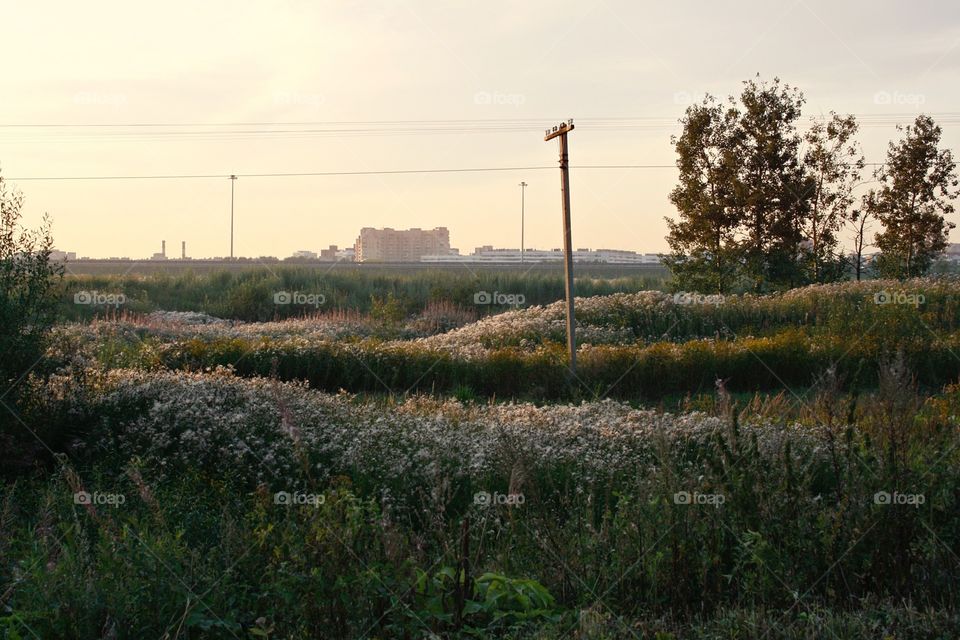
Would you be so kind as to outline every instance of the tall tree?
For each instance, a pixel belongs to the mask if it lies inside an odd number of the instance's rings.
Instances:
[[[804,266],[808,280],[815,282],[833,281],[842,277],[845,262],[839,246],[838,232],[845,223],[859,223],[862,232],[867,219],[851,209],[854,202],[853,191],[858,186],[865,163],[863,155],[854,137],[859,129],[854,115],[840,116],[832,111],[828,120],[814,119],[804,137],[807,147],[802,159],[806,170],[810,198],[809,213],[804,223],[804,235],[808,243],[804,258]],[[862,255],[863,239],[861,235],[858,247]]]
[[[734,107],[721,105],[714,97],[707,95],[701,104],[689,106],[683,120],[683,134],[671,138],[678,156],[679,183],[670,194],[670,200],[678,210],[679,220],[666,219],[670,232],[667,239],[672,251],[664,260],[672,271],[678,286],[694,290],[724,293],[730,289],[739,272],[736,232],[739,224],[739,218],[734,201],[733,189],[738,162],[732,144],[732,130],[739,116]]]
[[[940,149],[941,129],[928,115],[919,115],[911,126],[897,128],[905,133],[902,139],[889,144],[886,163],[874,173],[880,187],[872,191],[868,199],[873,215],[883,224],[883,230],[875,235],[875,243],[881,251],[877,265],[882,276],[904,278],[921,275],[928,270],[932,262],[947,247],[949,230],[956,226],[944,218],[955,211],[951,200],[958,196],[956,166],[949,149]]]
[[[811,149],[802,154],[803,137],[798,132],[797,124],[804,101],[802,92],[776,79],[769,83],[756,79],[745,81],[741,95],[721,105],[712,96],[686,110],[681,136],[673,138],[681,178],[669,197],[679,212],[679,220],[668,220],[671,254],[665,259],[679,285],[704,290],[723,291],[735,284],[745,283],[757,291],[794,286],[810,280],[822,280],[840,277],[840,268],[826,268],[838,264],[836,234],[851,199],[849,194],[863,160],[854,156],[852,136],[857,131],[854,119],[835,117],[827,123],[819,125],[807,139]]]
[[[740,99],[742,110],[734,131],[734,153],[740,162],[733,191],[744,216],[746,237],[742,243],[746,274],[752,282],[754,290],[759,292],[771,287],[794,286],[802,280],[799,265],[803,235],[803,222],[809,209],[810,191],[799,153],[801,138],[796,127],[804,100],[803,93],[775,78],[771,84],[757,80],[746,80]]]

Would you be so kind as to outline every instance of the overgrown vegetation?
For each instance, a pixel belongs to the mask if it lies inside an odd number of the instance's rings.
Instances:
[[[875,397],[847,398],[827,379],[811,394],[803,420],[780,421],[780,399],[739,409],[718,389],[713,415],[664,416],[607,402],[572,407],[480,406],[418,398],[396,403],[327,395],[266,380],[240,380],[225,374],[170,375],[121,372],[60,378],[58,400],[86,425],[84,437],[54,469],[24,477],[3,490],[4,625],[12,632],[43,637],[398,637],[556,637],[575,633],[584,638],[726,638],[744,623],[771,630],[771,637],[801,638],[833,632],[846,639],[863,633],[923,638],[955,634],[960,535],[956,519],[960,480],[957,426],[960,392],[953,386],[926,400],[918,396],[907,369],[892,362]]]
[[[9,637],[355,637],[732,638],[748,626],[774,638],[891,636],[948,638],[960,632],[957,608],[960,472],[960,391],[956,385],[960,349],[960,291],[954,278],[812,286],[779,295],[712,298],[649,292],[580,299],[580,379],[570,380],[563,357],[563,304],[517,310],[471,322],[460,306],[437,304],[401,320],[388,294],[371,315],[344,312],[270,323],[232,323],[194,312],[126,316],[57,328],[45,358],[23,382],[24,424],[39,425],[57,454],[17,461],[0,496],[1,626]],[[538,406],[508,399],[572,400],[576,403]]]
[[[563,275],[559,267],[553,272],[492,271],[440,270],[406,274],[359,271],[341,265],[325,271],[310,268],[278,267],[196,274],[191,272],[146,276],[68,276],[64,282],[59,312],[66,319],[85,319],[106,316],[121,310],[143,313],[155,311],[197,311],[224,318],[246,321],[262,321],[304,316],[320,311],[345,311],[374,314],[387,319],[398,319],[426,311],[432,306],[447,304],[471,310],[477,314],[495,313],[508,308],[501,305],[476,305],[474,296],[481,292],[508,292],[522,295],[526,304],[548,304],[564,298]],[[601,295],[663,288],[666,276],[663,271],[652,270],[651,274],[608,278],[581,277],[577,279],[577,295]],[[281,292],[319,295],[318,304],[277,303],[274,296]],[[101,304],[77,304],[76,294],[101,293]],[[122,300],[119,304],[110,304],[110,300]],[[123,294],[121,298],[106,298]]]
[[[63,272],[62,266],[52,264],[49,259],[53,246],[49,222],[46,217],[41,227],[35,231],[22,226],[23,195],[9,188],[0,176],[0,452],[0,463],[9,464],[11,451],[23,453],[36,450],[43,445],[22,423],[18,413],[23,409],[19,388],[20,381],[39,364],[44,354],[46,334],[55,322],[56,285]]]
[[[826,369],[833,369],[846,390],[876,389],[880,363],[902,357],[924,387],[935,389],[957,380],[960,345],[960,286],[953,278],[811,286],[771,297],[731,296],[707,302],[655,292],[578,299],[579,369],[571,378],[565,362],[563,303],[503,313],[451,330],[465,319],[450,309],[435,308],[431,316],[419,315],[402,327],[388,321],[320,317],[290,322],[243,325],[177,325],[146,317],[61,329],[50,359],[66,363],[78,353],[107,367],[137,367],[197,371],[225,365],[243,376],[277,376],[285,380],[305,380],[320,390],[397,394],[419,391],[440,394],[469,391],[482,397],[546,400],[609,397],[648,402],[670,395],[710,392],[719,379],[733,392],[750,392],[808,388]]]

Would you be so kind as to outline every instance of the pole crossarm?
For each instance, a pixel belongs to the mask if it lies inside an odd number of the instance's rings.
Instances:
[[[544,140],[548,141],[559,136],[567,133],[575,128],[572,119],[571,119],[559,125],[545,131],[545,136]]]

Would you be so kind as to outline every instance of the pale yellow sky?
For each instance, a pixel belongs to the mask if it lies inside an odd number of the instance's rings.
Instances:
[[[869,161],[881,161],[896,120],[908,121],[920,111],[941,115],[945,144],[958,151],[960,138],[960,8],[953,2],[642,3],[607,0],[572,2],[306,2],[126,2],[64,2],[8,3],[1,49],[6,66],[0,89],[0,124],[73,124],[190,123],[211,126],[154,128],[0,127],[0,165],[6,177],[273,173],[556,165],[556,144],[542,141],[542,129],[570,116],[579,123],[570,140],[573,165],[674,164],[670,136],[687,102],[707,91],[726,96],[756,72],[800,86],[808,96],[807,113],[853,112],[874,123],[860,134]],[[519,186],[527,181],[527,247],[560,247],[558,171],[532,171],[372,176],[241,178],[236,185],[236,254],[289,256],[294,250],[351,245],[361,226],[450,227],[452,244],[469,253],[476,245],[519,246]],[[172,254],[185,239],[192,257],[220,256],[229,252],[229,181],[225,179],[21,181],[29,225],[50,212],[58,247],[91,256],[149,256],[165,238]],[[572,171],[574,245],[662,252],[674,170],[583,170]],[[468,121],[499,130],[452,134],[422,131],[423,125],[404,125],[415,133],[387,135],[382,124],[270,126],[301,131],[284,135],[257,134],[225,123],[385,121]],[[329,135],[301,130],[365,129]],[[622,126],[602,118],[631,118]]]

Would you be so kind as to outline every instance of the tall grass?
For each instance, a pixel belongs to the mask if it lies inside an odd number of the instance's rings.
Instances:
[[[110,276],[79,275],[66,277],[62,298],[61,313],[68,319],[89,318],[108,310],[74,303],[74,294],[83,291],[121,293],[126,297],[125,308],[140,312],[158,310],[202,311],[218,317],[252,321],[299,316],[315,308],[274,304],[274,293],[282,291],[322,294],[325,299],[323,307],[329,309],[348,309],[368,314],[376,303],[392,297],[398,301],[404,316],[422,312],[431,303],[446,302],[463,306],[473,306],[475,294],[482,291],[522,294],[528,304],[547,304],[564,298],[563,272],[479,271],[441,269],[409,273],[372,272],[334,268],[327,271],[284,266],[269,268],[197,274],[189,271],[175,274]],[[664,287],[664,275],[654,274],[609,278],[585,277],[577,280],[578,295],[599,295]],[[499,311],[504,307],[478,307],[483,312]]]

